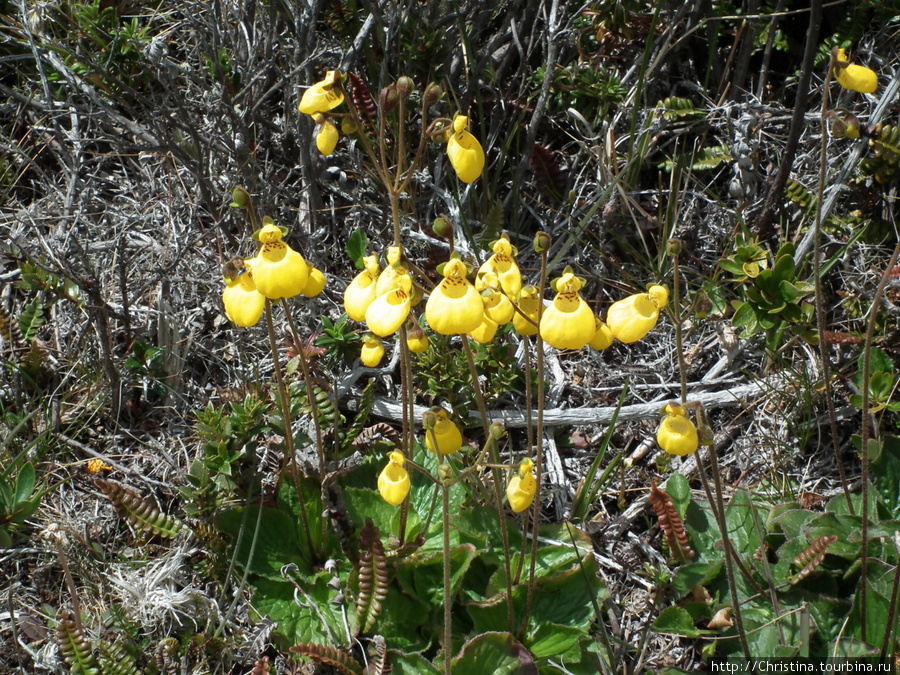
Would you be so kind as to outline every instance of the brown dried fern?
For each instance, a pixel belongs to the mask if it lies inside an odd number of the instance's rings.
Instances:
[[[360,556],[358,574],[358,592],[356,600],[356,609],[357,623],[363,633],[368,632],[374,625],[382,609],[382,604],[387,594],[388,579],[386,557],[379,533],[379,529],[375,527],[371,519],[367,517],[365,526],[360,533],[359,540],[359,546]]]
[[[358,76],[354,73],[348,73],[348,78],[350,86],[350,97],[356,107],[364,132],[371,138],[376,138],[377,106],[365,82]]]
[[[17,321],[15,321],[4,307],[0,304],[0,335],[6,342],[11,353],[25,350],[27,346]]]
[[[176,675],[179,671],[180,660],[177,657],[178,642],[176,638],[172,637],[168,637],[159,642],[155,651],[156,665],[161,675]]]
[[[69,672],[73,675],[101,675],[94,658],[91,647],[83,632],[64,607],[56,628],[56,640],[62,656],[69,667]]]
[[[365,455],[371,447],[377,443],[389,443],[395,446],[400,445],[400,440],[398,432],[390,425],[386,423],[377,423],[366,428],[356,436],[351,445],[356,450]]]
[[[153,504],[143,499],[134,491],[115,482],[97,478],[93,482],[113,504],[118,514],[128,520],[134,527],[162,538],[172,538],[181,530],[184,525],[180,520],[163,513]]]
[[[821,536],[794,558],[793,564],[801,568],[791,579],[791,584],[795,585],[807,577],[821,564],[825,557],[828,548],[839,539],[835,534],[828,536]]]
[[[372,644],[369,650],[370,658],[370,668],[373,675],[389,675],[393,669],[388,659],[386,642],[382,635],[377,635],[373,637]]]
[[[532,153],[531,162],[537,188],[546,198],[555,202],[562,202],[567,183],[567,170],[561,165],[557,156],[539,144],[536,144]]]
[[[649,496],[649,500],[656,513],[659,526],[665,534],[671,553],[676,555],[684,562],[694,557],[695,553],[690,547],[688,535],[685,531],[680,518],[669,496],[664,491],[659,490],[654,479]]]
[[[260,659],[256,661],[249,675],[270,675],[269,658],[268,656],[265,656]]]
[[[330,666],[347,675],[363,675],[363,666],[349,655],[337,649],[331,647],[314,644],[301,643],[290,648],[289,651],[293,653],[308,657],[318,663]]]

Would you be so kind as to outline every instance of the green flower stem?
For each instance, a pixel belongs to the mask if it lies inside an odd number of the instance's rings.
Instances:
[[[826,121],[826,114],[829,103],[828,93],[831,82],[833,64],[829,64],[823,89],[822,116],[822,127],[815,218],[814,226],[815,230],[813,263],[814,269],[816,317],[819,337],[818,344],[822,366],[825,402],[827,406],[835,458],[841,479],[841,485],[848,505],[849,513],[855,515],[855,510],[850,496],[849,485],[840,449],[836,414],[831,384],[831,368],[825,339],[826,321],[822,281],[820,253],[823,247],[822,228],[822,211],[827,164],[828,129]]]
[[[530,340],[527,335],[522,338],[524,348],[526,383],[526,424],[527,444],[526,457],[531,458],[534,445],[534,431],[532,423],[533,408],[532,399],[533,394],[532,387],[532,374],[533,370],[531,361]],[[526,547],[529,539],[523,536],[520,557],[514,577],[514,584],[518,584],[526,555]],[[522,527],[522,533],[529,531],[529,521],[530,511],[526,509],[523,514]],[[516,311],[520,311],[516,305]]]
[[[275,374],[278,388],[285,434],[284,439],[285,468],[289,467],[298,501],[301,518],[310,553],[315,559],[315,549],[311,535],[303,496],[299,478],[299,468],[296,462],[293,434],[290,412],[290,403],[282,371],[278,353],[272,314],[272,302],[267,299],[265,304],[266,310],[266,319],[271,351],[273,356]]]
[[[451,675],[452,638],[451,633],[452,607],[450,565],[449,488],[446,479],[442,476],[443,483],[441,489],[442,494],[443,538],[443,570],[444,592],[444,671],[446,675]],[[445,465],[439,467],[439,473],[446,473],[440,471]]]
[[[682,336],[682,327],[680,297],[679,260],[679,255],[672,255],[673,265],[673,315],[676,331],[676,350],[678,359],[680,379],[681,400],[682,406],[687,400],[687,380],[685,359],[682,347],[683,343]]]
[[[407,461],[411,461],[414,444],[415,427],[414,412],[414,399],[413,384],[411,372],[411,356],[408,346],[406,325],[400,327],[399,337],[401,380],[402,422],[401,437],[401,451]],[[401,547],[405,540],[406,527],[410,500],[406,498],[401,505],[399,524],[399,540]]]
[[[538,376],[537,411],[537,427],[535,431],[536,454],[535,469],[536,484],[537,488],[533,504],[531,554],[529,564],[529,579],[526,606],[521,631],[522,635],[526,634],[534,593],[536,561],[542,485],[543,459],[543,421],[545,390],[544,381],[543,340],[538,329],[536,336],[536,365]],[[539,328],[544,308],[543,299],[547,282],[548,254],[546,248],[541,251],[541,265],[540,280],[538,288],[538,301],[537,324]]]
[[[507,615],[509,632],[513,634],[514,624],[511,566],[509,542],[506,515],[503,505],[503,493],[501,485],[501,474],[498,468],[493,468],[492,470],[496,501],[501,525],[501,532],[504,554],[507,594]],[[462,336],[462,341],[473,386],[476,400],[479,410],[486,442],[491,448],[491,462],[496,465],[500,463],[496,446],[492,439],[487,421],[488,417],[480,385],[469,338],[468,336]]]

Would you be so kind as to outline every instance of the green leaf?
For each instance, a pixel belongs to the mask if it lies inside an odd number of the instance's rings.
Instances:
[[[883,447],[881,456],[873,465],[874,470],[870,474],[881,499],[892,519],[900,519],[900,439],[895,436],[885,436],[882,443]]]
[[[679,473],[675,473],[668,478],[664,486],[664,490],[670,497],[679,515],[683,519],[688,505],[691,498],[691,492],[690,487],[685,477]]]
[[[261,509],[255,506],[247,509],[246,518],[242,507],[223,513],[218,519],[216,525],[220,531],[232,537],[231,551],[238,565],[242,568],[248,568],[251,572],[277,580],[282,580],[280,569],[288,563],[296,563],[301,570],[309,570],[309,565],[305,560],[296,537],[296,524],[293,518],[282,511],[267,508]],[[255,546],[252,560],[248,560],[258,521],[259,525],[255,535]],[[239,549],[235,554],[234,547],[240,541]],[[241,537],[242,526],[244,531]]]
[[[693,620],[690,614],[684,608],[671,606],[663,610],[653,624],[652,627],[655,632],[668,634],[672,634],[690,638],[696,638],[701,636],[703,632],[694,626]]]
[[[528,653],[509,633],[488,632],[469,640],[464,646],[459,656],[452,660],[452,672],[464,675],[475,673],[490,673],[494,675],[515,675],[531,671],[534,662]],[[524,670],[531,665],[529,671]]]
[[[680,567],[675,574],[672,580],[673,588],[678,592],[680,596],[687,596],[695,586],[704,586],[717,577],[721,572],[724,563],[723,559],[709,562],[687,564]]]
[[[577,645],[584,632],[578,628],[557,624],[546,623],[541,625],[532,633],[527,642],[527,647],[535,658],[542,658],[559,657]]]
[[[368,242],[366,232],[361,228],[357,228],[350,236],[345,247],[345,251],[350,259],[354,262],[355,267],[360,270],[364,269],[364,263],[363,259],[366,255]]]
[[[299,643],[333,644],[335,640],[342,641],[344,637],[343,621],[339,606],[331,603],[339,591],[328,588],[327,584],[331,577],[328,573],[322,572],[312,577],[305,577],[301,586],[306,595],[300,594],[292,583],[270,579],[259,579],[254,583],[255,591],[253,595],[252,606],[259,618],[268,617],[277,623],[276,635],[281,638],[282,648]]]
[[[15,492],[13,496],[13,503],[25,501],[29,498],[35,485],[36,479],[34,467],[31,462],[27,462],[20,470],[16,479]]]

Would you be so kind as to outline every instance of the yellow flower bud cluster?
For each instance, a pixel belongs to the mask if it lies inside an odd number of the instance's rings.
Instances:
[[[223,273],[226,288],[223,292],[223,303],[227,317],[238,326],[247,327],[255,325],[262,315],[266,299],[273,300],[292,297],[302,294],[311,298],[317,296],[326,286],[326,278],[321,271],[307,264],[302,255],[283,241],[286,230],[275,225],[267,216],[263,221],[263,226],[253,237],[261,244],[255,257],[229,263]]]

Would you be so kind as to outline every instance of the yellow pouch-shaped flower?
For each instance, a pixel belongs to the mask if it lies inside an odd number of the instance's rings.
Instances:
[[[265,307],[265,297],[258,292],[249,271],[231,280],[226,278],[226,287],[223,292],[223,304],[225,309],[226,317],[235,324],[242,327],[251,327],[257,324]]]
[[[330,111],[342,103],[344,98],[339,86],[341,75],[339,71],[333,70],[327,73],[324,79],[310,86],[304,93],[298,106],[299,112],[309,115]]]
[[[455,453],[463,446],[462,434],[456,424],[450,419],[445,409],[435,407],[432,411],[435,417],[435,422],[433,430],[425,430],[426,445],[429,451],[443,455]]]
[[[409,330],[407,334],[407,344],[411,352],[417,354],[425,353],[429,346],[429,341],[426,333],[417,325],[414,328]]]
[[[498,325],[505,325],[511,321],[515,312],[514,306],[508,297],[500,291],[494,291],[488,296],[482,295],[485,315]]]
[[[482,318],[481,324],[474,330],[468,333],[469,337],[470,337],[480,344],[487,344],[492,341],[498,329],[498,324],[494,321],[485,313]]]
[[[556,282],[555,287],[558,292],[552,303],[542,314],[540,325],[540,335],[547,344],[558,349],[580,349],[587,345],[594,336],[596,321],[594,314],[578,292],[584,283],[570,272],[565,272]]]
[[[400,505],[406,498],[410,489],[410,480],[408,472],[404,467],[405,459],[399,451],[394,451],[389,454],[389,462],[381,472],[378,479],[378,490],[383,499],[389,504],[395,506]]]
[[[838,49],[834,64],[834,74],[840,85],[846,89],[867,94],[874,93],[877,89],[877,76],[874,71],[866,67],[849,63],[844,49]]]
[[[360,355],[360,359],[363,365],[372,368],[378,367],[385,354],[382,338],[366,332],[362,337],[363,343]]]
[[[354,278],[345,290],[344,297],[344,309],[350,319],[361,322],[365,321],[367,307],[376,299],[376,286],[379,273],[379,264],[375,255],[369,255],[364,258],[365,269]]]
[[[397,276],[398,287],[391,290],[377,297],[368,307],[365,318],[370,331],[376,335],[384,337],[392,334],[401,327],[409,315],[411,304],[411,279],[404,269],[404,274]]]
[[[662,421],[657,434],[657,441],[659,445],[666,453],[679,456],[684,456],[696,451],[699,443],[697,430],[694,424],[687,416],[685,409],[677,404],[668,404],[663,411],[667,414]]]
[[[522,314],[515,312],[512,319],[515,330],[523,337],[533,336],[537,334],[538,305],[537,290],[534,286],[525,286],[520,293],[518,303],[518,307]],[[529,321],[524,317],[528,317]]]
[[[461,181],[465,183],[471,183],[481,176],[485,163],[485,157],[483,149],[477,139],[467,130],[468,120],[467,116],[457,115],[453,121],[453,132],[448,139],[447,152],[450,162]]]
[[[466,278],[467,270],[465,265],[459,258],[453,258],[444,265],[443,274],[444,278],[429,296],[425,309],[425,317],[432,330],[442,335],[465,335],[478,328],[484,314],[484,306],[481,297],[470,282]]]
[[[511,299],[517,298],[522,288],[521,273],[514,259],[516,253],[514,248],[511,244],[507,235],[503,234],[500,239],[492,243],[493,254],[481,266],[476,277],[476,290],[483,291],[482,279],[486,273],[492,272],[496,274],[503,292]]]
[[[624,343],[628,344],[638,341],[647,335],[655,326],[658,320],[659,310],[667,303],[668,292],[665,286],[650,286],[648,293],[632,295],[611,305],[608,311],[606,322],[615,338]]]
[[[533,501],[536,490],[536,480],[532,471],[533,467],[533,461],[527,458],[522,460],[517,471],[512,477],[507,487],[506,492],[510,506],[515,513],[520,513],[526,510],[530,506]]]
[[[273,300],[293,297],[301,293],[306,286],[309,274],[309,269],[303,257],[282,240],[283,234],[281,229],[273,224],[267,217],[257,236],[262,246],[254,258],[245,260],[245,265],[251,269],[257,290],[268,299]]]
[[[379,296],[397,287],[398,283],[397,278],[398,274],[407,274],[407,270],[400,264],[402,257],[402,249],[398,246],[393,246],[388,248],[387,259],[387,265],[382,271],[378,277],[376,289],[376,295]]]
[[[607,325],[598,318],[597,317],[595,327],[595,333],[589,344],[592,348],[598,351],[604,350],[611,346],[614,338],[611,330]]]
[[[316,137],[316,145],[321,154],[325,156],[331,155],[334,151],[337,145],[339,138],[339,134],[337,128],[331,122],[325,121],[321,125],[318,133]]]
[[[318,296],[323,291],[326,284],[326,279],[323,273],[316,268],[309,266],[308,265],[309,271],[307,282],[302,292],[304,296],[311,298]]]

